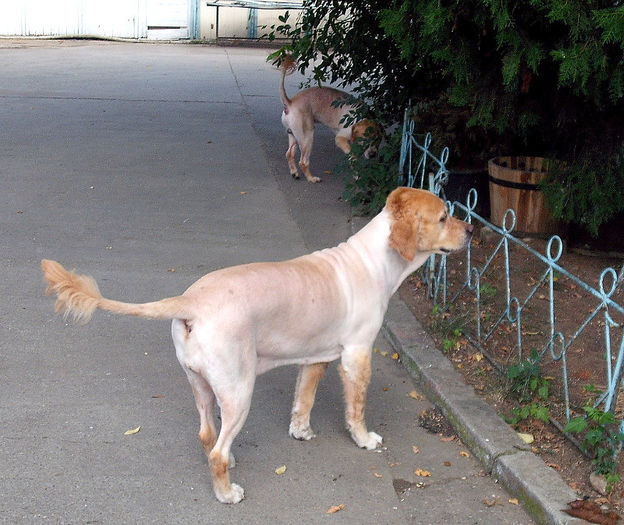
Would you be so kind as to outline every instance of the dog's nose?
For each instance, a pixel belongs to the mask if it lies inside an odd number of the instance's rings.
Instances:
[[[475,227],[471,224],[466,224],[466,232],[470,235],[472,235],[474,228]]]

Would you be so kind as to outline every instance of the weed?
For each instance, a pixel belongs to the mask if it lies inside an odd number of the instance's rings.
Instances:
[[[481,298],[485,300],[492,299],[496,296],[498,291],[496,287],[486,282],[485,282],[480,286],[480,290],[479,288]]]
[[[509,418],[505,418],[508,423],[514,426],[523,420],[530,418],[539,420],[548,423],[550,419],[548,407],[543,402],[547,400],[550,390],[551,379],[542,376],[540,366],[541,357],[537,351],[533,348],[530,357],[510,367],[507,372],[507,376],[510,381],[510,391],[515,394],[518,399],[523,405],[512,410],[513,417]]]
[[[545,401],[549,394],[551,379],[541,376],[540,364],[541,358],[536,349],[532,349],[530,357],[508,368],[507,376],[511,383],[509,388],[518,398],[520,402],[528,402],[533,401],[536,397]]]
[[[614,484],[620,480],[620,476],[616,472],[617,466],[616,453],[624,438],[616,426],[615,415],[611,412],[606,412],[594,407],[589,400],[584,407],[585,415],[573,418],[568,422],[563,431],[576,434],[585,433],[581,446],[584,452],[593,456],[593,462],[596,468],[596,473],[604,475],[607,482],[607,492],[611,491]],[[595,388],[590,389],[585,389],[594,393]]]
[[[430,326],[431,330],[441,338],[442,342],[442,350],[446,353],[458,347],[459,343],[464,327],[468,321],[468,315],[451,315],[450,311],[446,310],[439,305],[435,305],[432,311],[432,320]]]
[[[515,426],[522,421],[530,418],[539,420],[545,423],[550,423],[550,418],[548,408],[547,406],[533,402],[533,403],[524,405],[521,407],[512,409],[512,417],[504,417],[505,421],[510,425]]]

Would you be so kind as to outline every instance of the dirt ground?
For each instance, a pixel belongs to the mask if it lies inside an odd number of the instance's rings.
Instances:
[[[474,291],[463,290],[449,311],[434,307],[427,295],[421,272],[417,272],[404,283],[398,293],[467,382],[504,417],[513,417],[513,410],[538,399],[521,403],[511,391],[511,382],[503,372],[518,362],[516,322],[503,321],[482,345],[484,354],[469,342],[465,334],[476,334],[476,304]],[[620,513],[624,510],[624,482],[617,483],[609,494],[599,494],[590,483],[590,474],[595,470],[592,462],[554,426],[529,417],[515,424],[516,431],[533,435],[532,448],[550,467],[556,469],[581,499],[591,499]],[[528,358],[533,348],[541,353],[550,337],[549,286],[539,283],[547,267],[524,250],[512,246],[510,250],[510,293],[522,305],[530,293],[535,294],[522,310],[521,327],[523,346],[522,360]],[[582,407],[607,387],[607,367],[605,357],[605,312],[600,311],[565,352],[572,416],[584,414]],[[491,269],[485,272],[480,282],[482,335],[488,333],[505,309],[506,301],[505,257],[503,252],[493,254],[500,238],[491,238],[477,230],[471,245],[472,264],[480,270],[492,256]],[[564,274],[555,273],[554,293],[555,311],[555,332],[561,332],[566,343],[571,340],[579,328],[601,302]],[[611,267],[620,272],[624,260],[564,249],[558,264],[572,274],[599,290],[599,276],[604,268]],[[541,376],[551,381],[548,403],[549,414],[563,426],[565,422],[564,414],[561,348],[555,348],[554,352],[546,351],[540,363]],[[449,298],[453,297],[466,279],[466,258],[464,254],[447,257]],[[624,320],[612,314],[619,327],[611,328],[611,345],[614,364],[622,336]],[[522,239],[533,249],[541,254],[546,254],[547,241],[539,239]],[[624,306],[624,284],[619,283],[610,298],[615,302]],[[616,420],[621,421],[624,396],[620,395],[616,410]],[[617,473],[624,479],[621,454]],[[611,288],[611,277],[603,282],[606,292]]]

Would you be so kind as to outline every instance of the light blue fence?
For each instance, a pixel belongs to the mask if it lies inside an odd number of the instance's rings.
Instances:
[[[586,352],[603,355],[601,371],[591,370],[599,379],[599,395],[593,399],[593,407],[614,413],[618,422],[620,434],[624,434],[624,418],[618,402],[624,371],[624,308],[615,299],[614,294],[624,278],[612,268],[603,269],[594,288],[558,264],[563,252],[563,241],[555,234],[548,242],[544,253],[540,253],[513,235],[516,218],[514,210],[507,210],[502,225],[494,225],[476,213],[477,193],[473,188],[466,197],[466,202],[448,202],[450,212],[469,222],[489,229],[492,240],[487,245],[488,254],[484,260],[476,261],[470,247],[461,255],[431,257],[422,271],[422,278],[426,281],[428,294],[432,301],[451,315],[463,315],[462,334],[477,349],[501,372],[526,358],[528,348],[538,350],[542,365],[555,377],[558,398],[549,409],[553,423],[561,430],[571,418],[582,414],[583,399],[577,377],[572,384],[568,371],[572,359],[588,360]],[[427,135],[420,141],[406,113],[402,141],[399,184],[428,189],[444,198],[444,187],[450,177],[446,166],[449,152],[447,147],[436,157],[430,150],[431,136]],[[495,359],[487,346],[502,332],[509,344],[506,360]],[[538,268],[539,277],[527,283],[514,259],[519,253],[533,271]],[[570,290],[582,297],[585,313],[571,312],[568,303]],[[563,319],[571,320],[572,313],[577,321],[575,328],[567,333],[561,328]],[[503,284],[504,290],[496,290],[496,301],[492,300],[492,290],[487,278]],[[540,329],[530,328],[538,315]],[[575,389],[571,399],[571,384]]]

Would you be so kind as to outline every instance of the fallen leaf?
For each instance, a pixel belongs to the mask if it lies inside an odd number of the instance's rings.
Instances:
[[[373,350],[374,353],[379,353],[379,349],[375,347]]]
[[[418,454],[420,451],[418,447],[414,445],[413,447],[412,445],[412,449],[414,453],[414,454]]]
[[[381,351],[380,354],[382,357],[386,357],[388,355],[388,351]]]
[[[382,390],[385,391],[383,392],[388,391],[388,387],[383,387]]]
[[[138,427],[128,430],[125,433],[124,431],[124,435],[131,435],[136,434],[140,431],[141,427],[142,426],[138,426]]]
[[[563,509],[563,512],[575,517],[581,518],[589,522],[607,525],[617,525],[619,517],[615,512],[603,512],[597,502],[589,500],[577,500],[567,503],[572,509]]]
[[[381,474],[374,472],[373,475],[377,478],[382,478],[383,476]]]
[[[534,442],[534,437],[532,434],[528,433],[520,433],[520,432],[516,434],[527,444],[530,444]]]
[[[422,396],[416,390],[412,390],[408,395],[410,397],[417,400],[421,399]]]
[[[484,357],[482,353],[478,352],[480,353],[475,353],[472,357],[474,361],[480,362],[483,358]]]
[[[511,498],[507,501],[510,503],[514,505],[519,505],[519,502],[517,498]]]
[[[551,462],[546,462],[546,465],[551,468],[558,471],[561,470],[561,466],[555,463]]]
[[[172,273],[176,271],[175,268],[168,268],[168,269],[167,271]]]
[[[489,499],[484,497],[483,502],[487,507],[492,507],[498,503],[496,499],[496,498]]]
[[[464,457],[466,458],[470,458],[470,454],[468,452],[464,451],[460,451],[459,454]]]
[[[447,461],[444,461],[444,466],[449,467],[451,466],[451,462]]]
[[[277,475],[281,475],[285,473],[287,469],[286,465],[283,465],[275,469],[275,472]]]
[[[341,504],[339,505],[332,506],[327,510],[327,514],[333,514],[345,508],[345,504]]]
[[[418,468],[420,469],[415,470],[414,473],[416,476],[425,477],[431,477],[431,473],[429,471],[425,470]]]
[[[398,360],[399,358],[399,354],[396,352],[392,354],[391,358],[394,360]]]
[[[245,191],[242,191],[241,190],[240,195],[244,195],[248,192]]]
[[[161,394],[156,394],[158,395],[152,395],[151,397],[154,399],[164,398],[165,396]]]
[[[444,436],[440,438],[440,441],[445,442],[450,442],[454,440],[455,438],[455,436]]]

